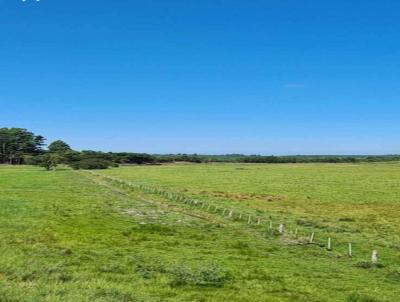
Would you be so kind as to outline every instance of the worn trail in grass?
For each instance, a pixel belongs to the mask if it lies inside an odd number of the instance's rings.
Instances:
[[[350,259],[338,252],[327,253],[324,249],[314,246],[288,245],[280,238],[256,228],[245,227],[240,223],[227,221],[218,216],[169,201],[161,197],[115,186],[79,172],[68,170],[48,172],[36,168],[18,167],[0,167],[0,301],[254,301],[366,301],[367,297],[375,297],[376,301],[395,301],[399,293],[399,275],[393,263],[383,268],[362,268],[355,266],[360,259]]]

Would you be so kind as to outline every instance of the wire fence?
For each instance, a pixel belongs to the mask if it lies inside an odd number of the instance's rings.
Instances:
[[[366,267],[373,266],[382,266],[377,248],[370,250],[367,256],[365,248],[361,249],[355,253],[355,246],[362,246],[365,244],[356,244],[342,238],[336,234],[328,234],[310,227],[300,226],[297,223],[281,217],[275,219],[272,214],[262,213],[256,213],[222,205],[220,203],[207,201],[187,196],[183,193],[175,192],[158,187],[140,184],[101,174],[91,171],[87,171],[92,175],[124,188],[138,190],[147,194],[153,194],[164,198],[173,202],[177,202],[208,213],[213,214],[232,221],[263,230],[270,235],[279,236],[285,239],[286,244],[299,245],[313,245],[324,249],[328,252],[338,251],[339,255],[351,258],[355,255],[367,261],[360,262],[359,264]]]

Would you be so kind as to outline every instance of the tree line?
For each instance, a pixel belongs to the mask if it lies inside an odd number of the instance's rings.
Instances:
[[[390,161],[400,161],[400,155],[370,156],[342,156],[332,155],[306,156],[302,155],[292,156],[274,156],[233,154],[219,155],[175,154],[154,154],[123,152],[104,152],[88,150],[80,151],[73,150],[66,142],[59,140],[50,143],[46,149],[45,139],[42,135],[37,135],[23,128],[0,128],[0,164],[9,164],[16,165],[21,164],[38,165],[50,170],[61,164],[67,165],[74,169],[104,169],[122,164],[156,164],[176,162],[204,163],[211,162],[254,163],[346,163],[367,162]]]
[[[45,140],[43,136],[33,134],[33,133],[21,128],[0,128],[0,163],[17,164],[22,164],[25,155],[37,155],[42,152]]]

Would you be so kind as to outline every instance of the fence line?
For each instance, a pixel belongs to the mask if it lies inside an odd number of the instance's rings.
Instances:
[[[239,222],[243,219],[243,216],[247,217],[246,224],[256,226],[263,226],[262,222],[266,223],[267,229],[270,233],[274,233],[278,235],[285,236],[291,235],[296,239],[302,239],[299,235],[300,229],[296,226],[294,233],[286,231],[286,227],[284,223],[279,223],[276,229],[273,228],[273,221],[271,215],[266,219],[265,217],[259,216],[252,219],[251,214],[245,213],[232,208],[228,209],[219,207],[214,204],[209,202],[191,198],[181,193],[173,192],[163,189],[146,185],[134,183],[129,181],[122,180],[114,177],[96,173],[92,171],[86,171],[95,176],[100,177],[108,181],[133,189],[139,190],[145,193],[155,194],[174,202],[181,202],[189,205],[198,206],[208,212],[211,212],[213,206],[215,210],[211,213],[219,214],[224,218]],[[319,245],[325,247],[327,251],[333,251],[332,242],[332,238],[328,236],[327,244],[317,242],[314,229],[311,233],[309,233],[308,239],[303,243],[306,244]],[[378,250],[374,249],[370,260],[373,266],[379,264]],[[352,243],[349,242],[347,246],[347,255],[352,258],[353,255],[353,248]],[[221,209],[220,213],[217,212]],[[306,239],[307,237],[301,237]]]

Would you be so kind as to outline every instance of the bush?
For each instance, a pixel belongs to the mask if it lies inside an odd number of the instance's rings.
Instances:
[[[96,169],[107,169],[110,167],[115,166],[115,164],[109,161],[100,159],[93,158],[91,159],[83,159],[69,164],[70,167],[76,170],[81,169],[89,169],[87,170]]]
[[[26,155],[24,156],[23,161],[25,164],[30,165],[34,165],[42,167],[49,171],[50,170],[55,170],[58,165],[62,162],[62,158],[60,155],[53,153],[45,153],[43,154],[34,156]]]

